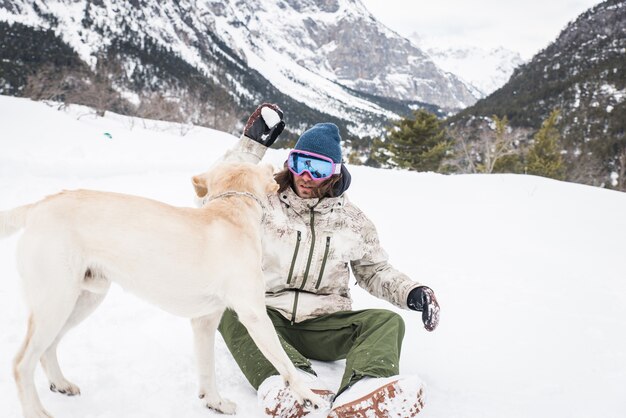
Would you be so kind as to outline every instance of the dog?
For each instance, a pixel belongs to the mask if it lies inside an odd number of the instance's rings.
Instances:
[[[183,208],[136,196],[87,190],[65,191],[37,202],[0,213],[0,238],[23,229],[17,250],[18,271],[23,281],[25,298],[30,312],[26,337],[14,361],[14,376],[25,418],[52,418],[41,403],[34,384],[34,372],[39,359],[49,380],[51,390],[68,395],[80,394],[79,388],[64,377],[57,359],[56,348],[65,333],[92,313],[104,298],[112,282],[171,313],[191,319],[199,376],[199,395],[206,407],[228,414],[236,413],[236,405],[218,394],[215,378],[214,338],[223,311],[227,308],[233,309],[261,351],[275,367],[304,405],[316,408],[326,403],[308,388],[285,353],[266,311],[264,300],[265,287],[261,261],[261,222],[267,195],[278,191],[271,166],[246,163],[219,163],[208,172],[191,178],[196,194],[204,199],[203,208]]]

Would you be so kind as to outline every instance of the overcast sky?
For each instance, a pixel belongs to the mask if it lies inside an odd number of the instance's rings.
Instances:
[[[566,25],[587,9],[602,2],[599,0],[361,0],[374,16],[391,29],[406,37],[415,32],[437,44],[455,45],[461,43],[489,48],[500,46],[519,52],[523,58],[528,59],[552,42]]]

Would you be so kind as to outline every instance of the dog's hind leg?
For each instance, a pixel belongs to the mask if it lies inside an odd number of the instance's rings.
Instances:
[[[217,389],[215,373],[215,353],[214,349],[215,341],[215,336],[223,311],[224,310],[220,310],[214,314],[191,319],[191,323],[194,335],[194,346],[196,354],[197,364],[199,375],[199,395],[206,407],[227,414],[234,414],[236,411],[236,404],[228,400],[221,397]]]
[[[37,362],[55,340],[71,313],[78,296],[71,288],[61,289],[52,289],[48,298],[31,307],[32,312],[30,317],[27,335],[23,345],[14,361],[14,375],[23,411],[24,418],[51,418],[50,414],[45,410],[38,396],[34,382],[34,374]]]
[[[73,310],[66,322],[54,341],[45,352],[41,358],[41,364],[48,378],[50,386],[50,390],[70,396],[79,395],[80,391],[79,387],[67,380],[60,369],[57,356],[57,347],[62,338],[69,330],[77,325],[90,315],[100,304],[106,296],[106,293],[95,293],[83,290],[77,300]]]

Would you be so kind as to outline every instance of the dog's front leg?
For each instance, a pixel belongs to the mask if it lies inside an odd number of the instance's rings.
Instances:
[[[238,302],[232,306],[238,316],[240,321],[246,328],[251,337],[261,352],[276,369],[284,379],[286,383],[304,405],[316,408],[324,408],[328,406],[326,401],[318,395],[311,391],[299,374],[280,343],[278,336],[272,322],[266,312],[263,297],[255,299],[253,294],[251,298],[245,299],[247,303]]]
[[[236,411],[236,404],[226,399],[221,398],[217,390],[215,374],[215,357],[214,352],[215,336],[222,314],[222,310],[214,314],[192,319],[191,321],[194,337],[194,344],[199,375],[199,396],[207,407],[225,414],[234,414]]]

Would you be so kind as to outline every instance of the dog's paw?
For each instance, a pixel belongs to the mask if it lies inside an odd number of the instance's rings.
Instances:
[[[299,391],[295,391],[305,409],[310,411],[319,409],[324,410],[329,409],[331,402],[334,395],[332,392],[324,390],[311,390],[307,388],[303,388],[303,389]]]
[[[67,396],[75,396],[81,394],[80,389],[77,385],[75,385],[68,381],[62,381],[64,382],[50,383],[50,391],[58,393],[63,394]]]
[[[199,396],[202,400],[207,408],[211,409],[224,414],[236,414],[236,404],[226,399],[219,397],[213,397],[205,396],[205,394],[200,394]]]

